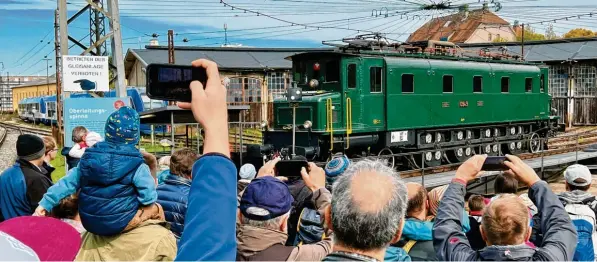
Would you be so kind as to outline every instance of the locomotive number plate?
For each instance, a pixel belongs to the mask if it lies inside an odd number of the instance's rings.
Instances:
[[[460,101],[459,104],[460,107],[468,107],[468,101]]]
[[[408,140],[408,131],[393,131],[395,132],[391,132],[391,143],[403,142],[407,142]]]

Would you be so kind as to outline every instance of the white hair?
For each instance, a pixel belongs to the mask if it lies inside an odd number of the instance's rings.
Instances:
[[[382,248],[388,246],[398,230],[401,223],[405,216],[407,205],[407,191],[406,186],[398,174],[394,169],[387,166],[384,162],[365,159],[350,165],[343,175],[333,184],[332,211],[332,225],[334,233],[334,240],[344,244],[349,247],[359,250],[370,250]],[[391,198],[383,206],[383,207],[375,212],[369,212],[360,210],[359,204],[354,201],[352,190],[353,178],[358,174],[364,172],[372,172],[382,176],[386,176],[390,178],[392,186]]]

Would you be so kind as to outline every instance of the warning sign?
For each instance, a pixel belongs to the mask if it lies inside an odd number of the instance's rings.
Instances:
[[[109,73],[108,56],[63,56],[62,61],[63,71],[64,91],[70,92],[87,91],[109,91]]]

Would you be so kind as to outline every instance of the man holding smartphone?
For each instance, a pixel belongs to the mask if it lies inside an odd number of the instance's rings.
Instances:
[[[562,204],[546,183],[539,178],[533,169],[516,156],[508,155],[504,165],[508,168],[507,172],[529,187],[529,197],[538,208],[541,218],[541,227],[545,233],[543,245],[537,248],[532,248],[523,244],[529,239],[531,232],[527,207],[521,199],[512,194],[506,194],[491,202],[485,209],[483,216],[481,228],[481,234],[488,246],[478,251],[473,250],[466,236],[462,231],[460,224],[461,212],[464,208],[464,199],[467,183],[476,178],[482,171],[482,167],[487,155],[476,155],[465,162],[459,167],[440,204],[433,228],[433,236],[434,246],[439,260],[454,261],[495,261],[518,260],[551,261],[568,261],[572,259],[576,247],[577,237],[576,231]]]
[[[205,88],[199,81],[191,81],[192,103],[177,103],[182,109],[191,109],[196,120],[205,129],[205,136],[203,154],[194,164],[192,170],[192,182],[188,202],[184,231],[178,246],[177,261],[197,261],[201,260],[214,261],[226,260],[231,261],[236,259],[236,233],[235,229],[237,201],[236,194],[237,178],[236,168],[230,158],[228,134],[228,121],[226,97],[226,89],[221,83],[217,63],[203,59],[198,59],[191,64],[195,67],[201,67],[205,69],[208,77]]]

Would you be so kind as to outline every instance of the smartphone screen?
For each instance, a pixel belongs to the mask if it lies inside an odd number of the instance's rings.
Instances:
[[[205,69],[200,67],[185,66],[166,64],[151,64],[147,66],[146,72],[147,78],[146,87],[148,98],[153,99],[173,101],[190,102],[192,97],[190,87],[190,83],[196,80],[201,82],[205,86],[207,81],[207,77]]]
[[[301,177],[301,171],[302,167],[308,168],[308,162],[305,160],[281,160],[283,161],[279,161],[276,165],[276,176],[293,177]]]
[[[482,167],[482,170],[487,171],[504,171],[510,169],[503,162],[507,160],[505,156],[488,156],[485,161]]]

